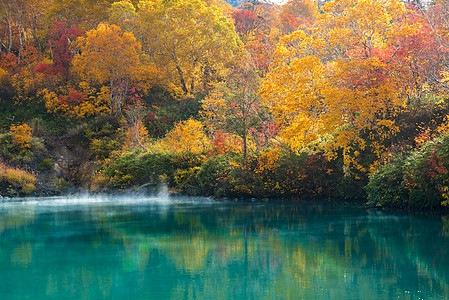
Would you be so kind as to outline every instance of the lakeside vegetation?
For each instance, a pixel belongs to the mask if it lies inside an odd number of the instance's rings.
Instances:
[[[0,16],[0,196],[49,195],[84,190],[103,192],[130,190],[148,185],[167,184],[172,192],[230,198],[365,199],[370,205],[406,208],[436,208],[449,204],[449,113],[447,57],[449,40],[448,4],[442,0],[425,5],[419,2],[407,3],[394,0],[336,0],[323,3],[310,0],[291,0],[282,5],[257,1],[231,5],[221,0],[57,1],[5,0]]]

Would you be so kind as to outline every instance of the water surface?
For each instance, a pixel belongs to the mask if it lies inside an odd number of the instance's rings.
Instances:
[[[412,215],[396,212],[388,212],[329,202],[250,203],[216,202],[209,199],[182,199],[125,197],[109,198],[80,196],[71,198],[29,199],[21,202],[0,202],[0,299],[304,299],[449,299],[449,217],[438,215]]]

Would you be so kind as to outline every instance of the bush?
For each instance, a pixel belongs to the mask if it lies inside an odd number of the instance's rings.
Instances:
[[[335,197],[339,174],[335,169],[334,162],[330,162],[321,154],[308,155],[304,153],[300,154],[275,150],[270,150],[248,157],[246,167],[241,163],[242,158],[237,156],[221,155],[211,158],[201,165],[195,176],[195,181],[203,194],[209,195],[235,197],[280,197],[309,198],[322,198]]]
[[[102,161],[110,157],[112,152],[120,149],[120,143],[121,133],[119,129],[120,127],[120,122],[118,118],[102,116],[96,118],[82,129],[83,131],[78,138],[78,143],[89,149],[91,154],[98,160]]]
[[[38,164],[37,169],[41,171],[51,170],[52,169],[54,165],[51,159],[52,158],[45,158]]]
[[[230,194],[230,179],[231,171],[233,167],[230,163],[229,157],[225,155],[219,155],[209,159],[203,163],[198,171],[195,176],[195,182],[197,183],[202,195],[210,195],[221,196]]]
[[[381,167],[377,172],[370,176],[368,185],[366,187],[368,203],[369,204],[380,206],[390,206],[403,207],[408,205],[407,202],[409,195],[408,191],[405,186],[404,175],[405,158],[401,155],[391,162]]]
[[[117,188],[123,188],[142,185],[148,183],[157,183],[164,181],[172,187],[175,183],[175,176],[179,175],[179,170],[187,170],[199,166],[202,160],[201,155],[190,153],[175,154],[167,153],[143,153],[139,150],[134,152],[125,154],[108,165],[104,172],[104,177],[109,178],[107,185]]]
[[[41,139],[31,137],[27,145],[16,144],[13,137],[12,133],[0,134],[0,160],[10,162],[16,166],[22,167],[29,166],[37,157],[37,155],[41,155],[42,153],[46,152],[46,150]]]
[[[375,205],[384,206],[423,208],[429,208],[436,207],[447,204],[449,185],[449,135],[443,135],[443,136],[427,142],[418,149],[406,154],[397,156],[391,163],[386,164],[370,177],[370,180],[366,188],[368,195],[368,203]]]
[[[0,163],[0,183],[5,183],[9,184],[13,186],[21,189],[21,194],[28,194],[34,192],[36,189],[35,185],[37,181],[36,177],[30,173],[16,168],[12,168],[4,165]],[[8,194],[8,191],[0,191],[0,194],[5,193],[3,194]],[[5,184],[1,184],[2,187]]]
[[[126,154],[108,164],[103,173],[98,175],[95,185],[117,188],[124,188],[135,187],[148,183],[158,183],[163,181],[173,188],[189,194],[222,197],[238,197],[242,198],[259,197],[276,197],[311,198],[335,198],[345,179],[341,168],[336,161],[329,161],[323,154],[297,154],[292,152],[277,150],[273,150],[259,153],[248,158],[244,166],[242,156],[230,154],[222,154],[210,157],[206,161],[202,155],[186,152],[177,154],[159,152],[155,153],[138,151]],[[361,195],[359,185],[354,188],[353,181],[349,181],[345,184],[353,187],[353,195],[346,194],[345,198],[355,195]]]

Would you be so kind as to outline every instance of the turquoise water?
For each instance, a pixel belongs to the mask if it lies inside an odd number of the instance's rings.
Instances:
[[[165,198],[104,198],[72,197],[74,198],[30,199],[24,202],[0,203],[0,299],[444,299],[449,298],[449,217],[438,215],[411,215],[404,213],[383,211],[327,202],[285,203],[227,203],[201,199],[170,200]]]

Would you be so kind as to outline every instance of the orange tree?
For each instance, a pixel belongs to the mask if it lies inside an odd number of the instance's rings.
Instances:
[[[124,101],[128,87],[130,81],[134,80],[138,77],[139,63],[139,56],[141,48],[140,43],[136,41],[135,36],[131,33],[123,32],[117,25],[99,24],[96,30],[87,31],[86,36],[78,39],[80,51],[73,59],[73,68],[79,75],[83,79],[95,82],[99,84],[108,84],[110,89],[110,106],[111,114],[117,113],[121,113],[122,103]]]
[[[398,130],[391,118],[397,107],[403,106],[403,86],[395,58],[395,53],[401,45],[399,41],[413,32],[413,28],[403,21],[406,15],[405,5],[398,1],[350,0],[339,0],[326,3],[317,19],[314,30],[308,32],[300,30],[282,38],[269,72],[264,81],[261,94],[266,104],[270,106],[282,127],[281,136],[293,149],[298,150],[311,143],[324,145],[329,154],[336,154],[336,150],[342,150],[345,165],[355,167],[363,172],[376,165],[360,165],[357,159],[363,150],[379,157],[385,149],[385,141]]]

